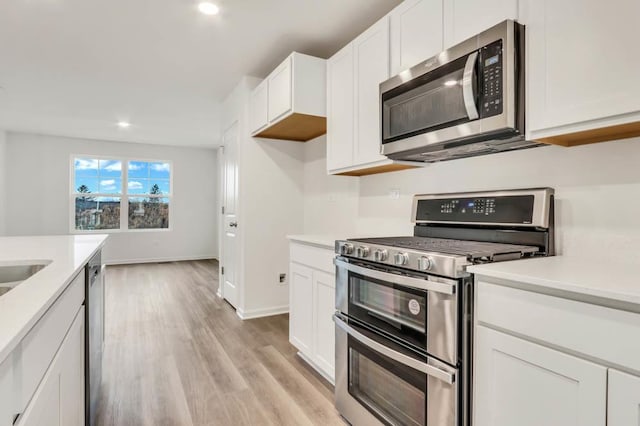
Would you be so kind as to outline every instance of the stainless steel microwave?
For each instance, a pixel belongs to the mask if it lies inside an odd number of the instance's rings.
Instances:
[[[525,140],[524,26],[511,20],[507,20],[415,66],[380,84],[381,153],[394,160],[433,162],[538,146],[539,144]]]

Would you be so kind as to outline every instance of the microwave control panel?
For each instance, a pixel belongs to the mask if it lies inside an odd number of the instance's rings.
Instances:
[[[484,118],[502,114],[503,110],[503,46],[502,39],[484,47],[480,51],[480,84],[482,88],[480,102],[480,116]]]

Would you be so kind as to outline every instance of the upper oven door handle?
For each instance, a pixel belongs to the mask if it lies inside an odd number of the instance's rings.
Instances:
[[[451,373],[413,358],[391,349],[381,344],[359,332],[349,325],[338,316],[334,314],[333,319],[336,325],[349,335],[374,351],[379,353],[397,362],[414,369],[452,385],[455,381],[455,373]]]
[[[479,117],[473,87],[475,71],[475,67],[479,53],[475,51],[468,56],[465,66],[462,80],[463,98],[467,114],[470,120],[474,120]]]
[[[334,262],[336,266],[361,275],[386,282],[405,286],[417,289],[452,295],[456,293],[456,285],[452,283],[437,282],[426,279],[414,278],[402,275],[388,273],[351,264],[335,258]]]

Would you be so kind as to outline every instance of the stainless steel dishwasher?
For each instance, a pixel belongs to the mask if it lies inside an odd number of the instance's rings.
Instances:
[[[102,270],[101,252],[98,252],[88,263],[86,267],[85,310],[85,405],[86,425],[94,426],[97,405],[102,377],[102,365],[104,334],[104,286]]]

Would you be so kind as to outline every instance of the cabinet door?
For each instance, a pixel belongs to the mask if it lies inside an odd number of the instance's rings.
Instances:
[[[13,417],[16,413],[14,403],[13,378],[12,359],[11,355],[0,364],[0,426],[11,426],[13,423]]]
[[[249,108],[249,112],[250,118],[249,118],[251,133],[253,134],[259,131],[268,125],[268,81],[265,80],[257,86],[250,95]]]
[[[351,166],[353,162],[354,120],[354,66],[353,45],[349,44],[337,53],[327,61],[327,167],[329,171]]]
[[[61,424],[67,426],[80,426],[84,425],[85,415],[85,341],[84,306],[79,312],[60,350],[60,412]],[[102,343],[102,336],[99,336],[99,342]],[[100,309],[100,315],[104,314]]]
[[[359,165],[386,159],[380,153],[381,140],[380,131],[380,113],[379,84],[389,78],[389,18],[385,17],[379,21],[354,40],[355,76],[355,126],[354,165]]]
[[[17,426],[84,426],[84,405],[85,401],[84,392],[84,308],[81,308],[77,314],[73,323],[61,346],[24,413],[19,419]]]
[[[290,342],[300,350],[304,354],[311,358],[313,357],[313,292],[312,269],[292,262],[290,274],[291,279],[290,284]]]
[[[527,95],[529,102],[527,125],[530,131],[550,129],[555,127],[583,123],[584,127],[570,128],[532,136],[548,136],[599,127],[596,123],[584,123],[590,120],[608,118],[640,111],[640,85],[637,80],[640,67],[637,43],[637,27],[640,14],[640,2],[636,0],[615,0],[611,1],[591,0],[521,0],[526,2],[522,17],[527,27],[528,53],[527,80],[529,84]]]
[[[443,7],[442,0],[406,0],[390,13],[390,33],[391,75],[395,75],[443,51]]]
[[[292,72],[291,67],[292,61],[290,56],[268,76],[268,117],[269,123],[274,122],[292,110]]]
[[[608,426],[621,426],[640,425],[640,377],[634,376],[611,369],[610,368],[608,379]]]
[[[335,369],[335,328],[332,317],[335,311],[335,276],[324,272],[317,271],[313,271],[314,301],[314,326],[315,348],[315,361],[318,366],[324,370],[329,377],[333,378]]]
[[[607,375],[606,368],[518,338],[480,326],[477,329],[476,341],[475,390],[474,413],[476,426],[604,426],[606,421]]]
[[[481,1],[473,0],[444,0],[444,40],[445,48],[450,47],[491,27],[507,19],[518,19],[518,0],[485,0]]]

